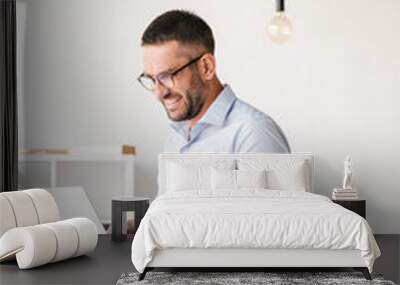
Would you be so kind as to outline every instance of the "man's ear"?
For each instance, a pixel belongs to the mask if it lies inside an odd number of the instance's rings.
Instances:
[[[200,75],[204,81],[208,81],[212,79],[214,76],[216,72],[216,60],[213,54],[209,53],[207,53],[200,59],[199,63],[199,67]]]

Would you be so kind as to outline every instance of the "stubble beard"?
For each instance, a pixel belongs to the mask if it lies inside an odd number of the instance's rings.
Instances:
[[[182,96],[184,106],[181,108],[183,109],[179,114],[175,116],[171,115],[171,114],[165,106],[164,107],[170,120],[177,122],[184,121],[192,119],[198,115],[202,109],[205,102],[205,98],[206,88],[203,82],[198,77],[194,76],[192,79],[191,85],[192,87],[186,91],[184,95],[178,95]]]

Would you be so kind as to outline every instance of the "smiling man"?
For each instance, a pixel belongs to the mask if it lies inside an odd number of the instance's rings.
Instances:
[[[172,132],[165,145],[164,152],[227,152],[231,153],[250,152],[290,153],[290,148],[286,138],[282,131],[272,118],[248,104],[237,98],[229,85],[221,83],[216,74],[216,59],[214,55],[215,44],[211,29],[206,22],[193,13],[181,10],[172,10],[161,15],[154,19],[146,29],[142,37],[142,45],[144,53],[144,72],[139,76],[138,80],[147,90],[151,91],[164,107],[172,127]]]

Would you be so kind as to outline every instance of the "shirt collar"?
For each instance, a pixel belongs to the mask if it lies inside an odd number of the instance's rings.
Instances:
[[[221,92],[210,106],[207,111],[202,117],[197,124],[208,124],[218,126],[220,127],[223,126],[225,120],[232,106],[236,99],[236,97],[230,86],[226,84]],[[170,124],[172,128],[179,132],[181,130],[187,127],[187,121],[175,122],[171,121]]]

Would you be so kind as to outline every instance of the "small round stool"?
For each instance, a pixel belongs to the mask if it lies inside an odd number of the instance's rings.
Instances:
[[[111,227],[112,231],[111,238],[114,241],[124,241],[127,237],[127,226],[126,211],[133,211],[135,214],[135,227],[137,231],[137,229],[149,206],[150,200],[149,198],[142,197],[122,196],[117,197],[112,197],[112,220]]]

